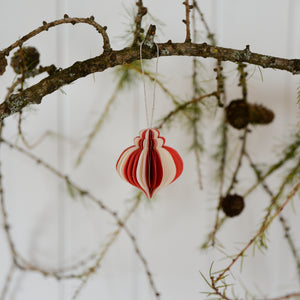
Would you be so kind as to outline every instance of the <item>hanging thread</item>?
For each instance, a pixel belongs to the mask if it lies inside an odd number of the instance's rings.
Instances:
[[[149,118],[149,110],[146,92],[146,87],[144,75],[144,69],[142,55],[142,48],[145,41],[144,39],[140,45],[140,60],[142,73],[142,77],[144,93],[145,110],[146,116],[147,128],[152,128],[153,119],[155,107],[155,95],[157,79],[158,72],[158,68],[159,50],[158,45],[154,42],[157,52],[157,56],[155,68],[155,73],[153,91],[153,96],[151,110],[151,114]]]

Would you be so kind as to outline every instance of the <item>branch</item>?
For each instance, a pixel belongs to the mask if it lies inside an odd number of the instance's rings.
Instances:
[[[191,42],[190,25],[190,10],[194,7],[191,5],[189,5],[189,0],[185,0],[183,3],[184,6],[185,4],[186,19],[181,21],[186,25],[186,37],[185,41],[186,43],[190,43]]]
[[[30,87],[19,93],[10,95],[7,101],[0,104],[0,119],[2,120],[11,115],[20,111],[21,109],[30,104],[40,104],[43,97],[54,92],[63,86],[71,83],[80,78],[96,72],[100,72],[118,65],[128,64],[139,59],[139,50],[135,47],[131,47],[116,51],[105,52],[99,56],[83,61],[74,63],[73,65],[65,69],[56,72],[52,75],[45,78],[38,83]],[[174,43],[170,42],[158,44],[160,56],[200,56],[205,58],[210,57],[223,61],[244,62],[261,66],[265,68],[270,68],[284,70],[288,71],[294,74],[300,74],[300,59],[287,59],[263,55],[250,52],[249,47],[244,50],[237,50],[228,48],[216,47],[209,45],[205,43],[201,44],[185,43]],[[156,50],[151,43],[146,43],[143,48],[143,55],[144,59],[151,59],[157,56]]]
[[[285,148],[283,157],[278,161],[270,166],[264,175],[260,175],[260,178],[245,192],[243,196],[244,198],[251,193],[263,182],[271,175],[276,171],[278,170],[285,164],[295,157],[295,153],[296,153],[300,146],[300,136],[297,134],[294,141]]]
[[[216,295],[220,296],[220,299],[228,300],[232,300],[226,296],[225,293],[220,292],[219,287],[216,286],[216,283],[213,276],[211,276],[211,286],[213,290],[214,290]]]
[[[13,263],[12,263],[6,276],[6,277],[0,296],[0,300],[5,300],[7,293],[11,283],[12,283],[12,279],[14,272],[16,268],[15,264]]]
[[[138,10],[135,20],[135,28],[133,44],[131,45],[135,46],[138,45],[139,42],[141,42],[141,35],[144,31],[142,27],[141,26],[143,16],[147,14],[147,8],[143,6],[143,2],[142,0],[138,0],[136,3]]]
[[[121,77],[114,90],[113,93],[109,99],[106,104],[103,112],[101,113],[100,117],[97,121],[92,130],[89,134],[86,141],[83,146],[78,155],[76,162],[76,166],[78,166],[81,162],[83,157],[87,151],[90,147],[92,142],[99,131],[104,121],[107,116],[112,105],[115,101],[117,97],[119,91],[121,87],[123,78]]]
[[[240,257],[242,257],[247,249],[254,243],[256,239],[266,231],[272,222],[282,211],[289,202],[294,196],[296,194],[300,187],[300,178],[299,176],[298,181],[298,182],[294,187],[287,197],[283,204],[279,207],[269,220],[263,225],[255,235],[239,253],[233,258],[231,263],[223,270],[215,280],[215,282],[216,282],[223,278],[223,277],[231,268],[237,261]]]
[[[48,23],[45,21],[43,21],[43,25],[25,35],[21,38],[8,47],[0,51],[0,56],[3,55],[8,56],[10,52],[11,51],[15,48],[19,46],[22,46],[24,42],[44,31],[48,31],[49,28],[57,26],[57,25],[69,23],[73,25],[80,23],[84,23],[88,24],[92,26],[102,35],[103,41],[103,46],[104,52],[106,51],[110,51],[111,48],[108,36],[106,32],[107,27],[105,26],[103,27],[100,25],[95,21],[93,15],[89,18],[71,18],[67,15],[65,14],[63,19],[56,20]]]
[[[128,229],[127,227],[124,227],[124,230],[128,235],[132,241],[135,251],[137,255],[140,259],[143,264],[145,271],[146,274],[152,290],[157,300],[161,299],[160,298],[160,293],[157,288],[153,279],[153,276],[149,268],[149,267],[148,263],[143,255],[140,250],[136,241],[136,239]]]
[[[244,130],[243,134],[241,138],[242,140],[242,144],[239,156],[237,165],[232,175],[231,182],[229,187],[226,193],[226,196],[228,196],[234,187],[237,182],[237,176],[242,165],[242,160],[245,154],[247,137],[248,129],[247,125]],[[247,66],[244,64],[239,64],[238,66],[238,70],[240,73],[239,86],[241,86],[242,92],[242,99],[247,102],[247,85],[246,78],[247,74],[244,69]]]
[[[72,300],[77,298],[80,293],[90,278],[96,271],[96,270],[100,268],[100,264],[110,248],[114,243],[118,237],[123,228],[128,233],[130,233],[130,237],[135,244],[133,246],[137,247],[134,236],[132,235],[128,229],[126,230],[126,224],[128,220],[132,215],[138,206],[141,200],[140,196],[138,196],[134,204],[123,219],[118,224],[118,228],[112,233],[108,242],[107,242],[102,250],[99,255],[95,263],[87,272],[81,273],[79,278],[83,279],[82,280],[80,284],[74,293],[72,297]],[[152,284],[152,277],[150,271],[150,278],[148,277],[149,280],[152,288],[156,286]],[[154,294],[158,293],[156,289],[153,290]],[[142,263],[146,263],[147,264],[146,260],[142,260]],[[144,259],[143,255],[139,257]]]
[[[283,300],[293,298],[293,299],[300,296],[300,292],[296,292],[294,293],[286,294],[286,295],[278,297],[272,298],[265,298],[265,300]]]
[[[135,237],[127,227],[126,223],[138,206],[141,201],[141,192],[137,195],[135,203],[125,217],[121,219],[118,214],[89,192],[83,189],[69,179],[68,176],[64,175],[59,171],[47,163],[31,153],[16,145],[14,145],[4,139],[1,138],[1,142],[13,149],[25,155],[31,159],[42,165],[52,173],[63,180],[81,195],[89,198],[93,202],[113,217],[118,225],[118,227],[111,237],[109,241],[101,252],[93,267],[87,269],[78,274],[64,275],[57,271],[51,272],[33,265],[25,260],[19,253],[17,253],[9,231],[9,227],[7,219],[7,214],[4,205],[1,184],[1,172],[0,175],[0,202],[5,225],[5,229],[11,252],[12,253],[15,265],[20,269],[35,271],[48,276],[52,276],[58,279],[71,279],[78,278],[83,279],[82,283],[74,295],[80,292],[80,291],[87,282],[88,278],[98,269],[103,258],[106,254],[112,244],[114,243],[122,229],[125,231],[132,242],[136,253],[143,265],[151,287],[156,299],[159,299],[160,295],[154,282],[152,273],[150,271],[148,264],[137,243]],[[23,265],[18,263],[17,259],[19,259]]]
[[[203,23],[207,33],[207,37],[209,41],[213,44],[211,45],[216,45],[215,35],[211,32],[207,22],[204,16],[204,15],[200,9],[196,1],[194,0],[193,2],[193,6],[199,14],[202,22]]]
[[[166,122],[175,115],[179,112],[185,109],[186,109],[186,107],[190,105],[201,101],[206,98],[213,97],[211,96],[216,96],[216,92],[213,92],[209,94],[202,95],[196,98],[178,105],[176,109],[172,110],[168,115],[164,117],[160,123],[156,128],[159,129],[161,129]]]
[[[286,238],[289,245],[292,253],[294,257],[297,268],[298,278],[300,282],[300,258],[298,253],[294,242],[290,233],[290,226],[286,223],[288,223],[285,217],[284,218],[282,214],[280,214],[279,219],[280,222],[284,231],[284,237]],[[249,162],[250,166],[253,170],[256,176],[258,181],[260,181],[262,186],[265,191],[271,198],[271,200],[275,198],[273,193],[265,181],[261,181],[261,173],[257,166],[253,161],[248,152],[245,152],[245,155]]]

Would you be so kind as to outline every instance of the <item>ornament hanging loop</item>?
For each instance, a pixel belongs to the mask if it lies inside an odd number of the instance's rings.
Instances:
[[[155,107],[155,94],[157,81],[158,71],[158,67],[159,49],[158,45],[154,42],[154,40],[147,39],[148,35],[148,32],[147,35],[140,45],[140,60],[142,73],[142,77],[144,94],[145,112],[146,116],[147,128],[152,128],[153,119]],[[144,74],[145,74],[142,56],[142,48],[146,40],[149,44],[150,41],[153,46],[153,43],[156,47],[157,56],[155,66],[155,72],[153,88],[153,93],[152,102],[148,104],[147,98],[146,87],[145,78]]]

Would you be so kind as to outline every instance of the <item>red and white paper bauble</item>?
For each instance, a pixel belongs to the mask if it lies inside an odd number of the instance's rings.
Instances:
[[[134,145],[124,150],[117,161],[116,168],[121,178],[143,191],[147,198],[152,198],[160,189],[176,180],[181,174],[183,170],[183,162],[177,151],[172,148],[165,145],[165,139],[160,136],[160,132],[156,129],[151,128],[139,131],[139,135],[134,140]]]

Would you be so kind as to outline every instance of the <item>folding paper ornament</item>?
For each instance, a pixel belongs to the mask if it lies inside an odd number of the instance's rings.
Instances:
[[[156,69],[156,73],[154,81],[153,96],[151,111],[148,107],[145,82],[144,77],[144,69],[142,59],[142,49],[144,41],[140,44],[140,58],[144,91],[145,113],[146,113],[147,129],[141,130],[138,135],[134,140],[134,145],[124,150],[117,161],[116,168],[120,176],[129,183],[143,191],[147,198],[152,198],[160,189],[176,180],[181,174],[183,170],[183,162],[177,151],[172,148],[165,145],[165,139],[160,136],[160,132],[156,129],[152,128],[152,124],[155,104],[155,94],[156,80],[158,69],[159,47],[155,42],[157,52]]]
[[[152,198],[160,189],[176,180],[181,174],[183,170],[183,162],[178,152],[174,149],[165,145],[165,139],[160,136],[160,132],[156,129],[151,128],[139,131],[139,135],[134,140],[134,145],[124,150],[117,161],[116,168],[121,178],[143,191],[147,198]]]

